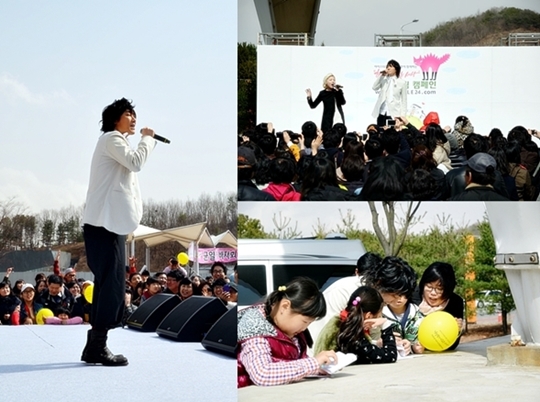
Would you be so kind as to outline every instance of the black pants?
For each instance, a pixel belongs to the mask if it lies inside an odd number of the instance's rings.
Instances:
[[[125,235],[119,235],[111,232],[104,228],[85,224],[83,230],[88,265],[94,276],[94,286],[92,306],[90,320],[93,329],[100,330],[112,329],[121,323],[125,301]]]

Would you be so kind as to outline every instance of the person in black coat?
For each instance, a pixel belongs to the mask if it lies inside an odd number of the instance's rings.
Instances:
[[[477,153],[467,161],[465,177],[466,185],[465,191],[449,199],[452,201],[509,201],[509,199],[497,193],[494,188],[496,169],[496,161],[492,156],[486,153]]]
[[[275,198],[270,194],[259,190],[252,180],[257,163],[255,153],[249,148],[244,146],[238,147],[238,192],[237,196],[239,201],[275,201]]]
[[[8,282],[2,281],[0,284],[0,324],[5,325],[19,325],[19,314],[21,302],[19,298],[11,294],[11,289]]]
[[[346,103],[342,89],[342,86],[336,84],[336,80],[334,74],[327,74],[323,80],[323,90],[319,92],[318,97],[313,101],[311,89],[306,90],[308,104],[313,109],[317,107],[322,102],[324,106],[321,127],[323,133],[332,128],[333,124],[336,107],[341,117],[342,122],[345,123],[344,115],[342,107]]]

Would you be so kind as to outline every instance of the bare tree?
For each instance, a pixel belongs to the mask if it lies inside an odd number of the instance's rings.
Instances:
[[[400,218],[396,216],[395,206],[396,202],[392,201],[386,202],[382,202],[382,206],[386,221],[386,230],[383,229],[379,220],[379,213],[374,201],[368,202],[372,218],[372,222],[375,233],[384,251],[385,256],[397,256],[399,253],[405,241],[409,229],[421,220],[425,216],[425,212],[422,216],[415,217],[421,202],[408,202],[404,215]],[[396,224],[396,218],[400,224],[398,228]]]
[[[302,233],[298,231],[298,221],[295,222],[294,228],[288,227],[291,222],[291,218],[286,217],[282,216],[282,212],[279,212],[279,219],[274,213],[272,220],[276,229],[273,233],[280,239],[291,239],[299,237]]]

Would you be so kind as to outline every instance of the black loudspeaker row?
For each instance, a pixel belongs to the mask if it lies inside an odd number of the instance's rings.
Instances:
[[[235,357],[237,338],[236,322],[237,308],[228,309],[219,299],[200,296],[193,296],[182,302],[176,295],[164,294],[157,294],[146,301],[136,310],[131,314],[127,321],[127,327],[145,332],[155,332],[159,335],[180,342],[201,342],[207,350]]]

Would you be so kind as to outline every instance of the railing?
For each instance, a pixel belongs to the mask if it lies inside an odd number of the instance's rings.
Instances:
[[[287,45],[308,46],[313,45],[314,38],[307,33],[258,33],[258,45]]]
[[[404,35],[392,34],[374,34],[374,46],[379,47],[417,47],[422,46],[422,39],[420,34],[408,34]]]
[[[540,33],[512,33],[505,37],[501,38],[501,46],[540,46]]]

